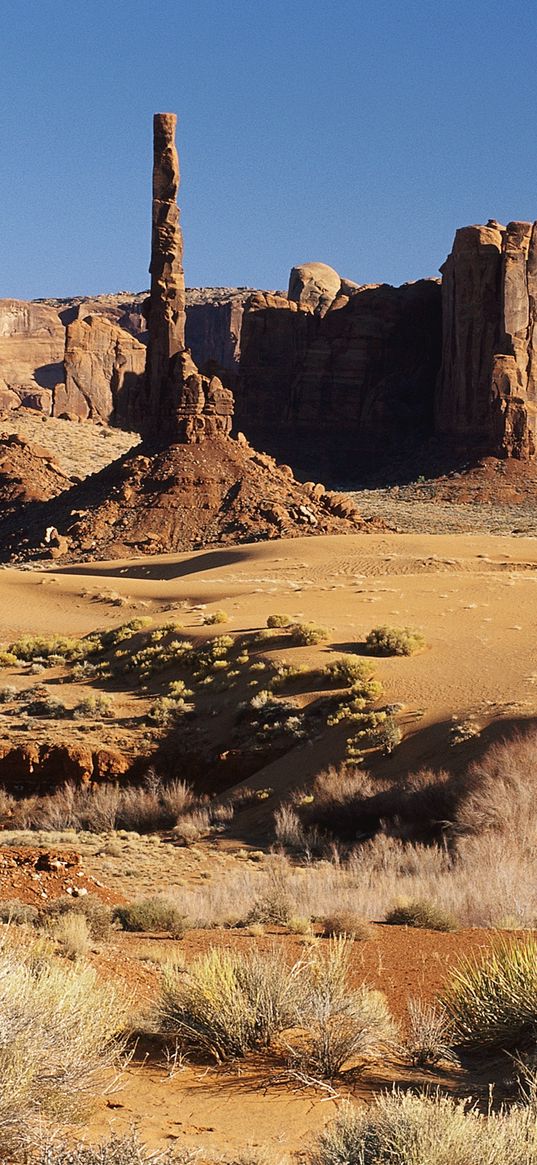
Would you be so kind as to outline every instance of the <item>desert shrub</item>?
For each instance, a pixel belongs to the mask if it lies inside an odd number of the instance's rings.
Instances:
[[[396,925],[441,931],[452,931],[457,929],[457,923],[453,916],[440,908],[433,902],[415,900],[398,904],[386,914],[385,922],[390,925]]]
[[[0,1138],[3,1152],[20,1147],[30,1135],[34,1122],[52,1114],[64,1123],[81,1116],[89,1096],[96,1088],[101,1072],[109,1068],[116,1060],[126,1019],[125,1004],[118,992],[108,984],[99,984],[94,970],[88,966],[70,968],[53,959],[25,960],[18,951],[11,950],[4,944],[0,949],[0,1079]]]
[[[204,615],[203,622],[207,626],[227,623],[229,618],[228,613],[222,609],[218,609]]]
[[[443,1008],[433,1003],[427,1003],[418,998],[410,998],[407,1005],[408,1017],[408,1031],[403,1050],[405,1055],[413,1066],[423,1068],[433,1066],[442,1061],[452,1061],[456,1059],[452,1049],[453,1029],[446,1012]]]
[[[163,727],[171,725],[182,718],[188,712],[192,710],[193,706],[186,704],[185,700],[181,697],[177,698],[174,696],[164,696],[158,698],[149,709],[147,715],[148,720],[160,727]]]
[[[161,898],[153,897],[140,900],[127,905],[116,906],[113,912],[113,918],[118,921],[123,930],[134,932],[169,932],[176,938],[182,937],[186,928],[186,919],[177,907],[171,902]]]
[[[349,987],[349,964],[352,944],[346,936],[329,940],[327,953],[313,955],[307,967],[302,984],[304,997],[298,1022],[303,1030],[290,1035],[288,1042],[291,1066],[309,1077],[332,1078],[340,1074],[346,1066],[356,1066],[356,1062],[379,1055],[395,1037],[395,1028],[384,995],[363,985],[354,990]]]
[[[28,715],[38,718],[53,719],[61,719],[70,717],[71,712],[62,701],[53,696],[44,695],[44,696],[35,698],[23,706]]]
[[[290,626],[292,621],[288,615],[284,614],[274,614],[267,617],[267,628],[273,629],[278,628],[286,628]]]
[[[488,833],[518,838],[518,846],[535,845],[537,838],[535,811],[535,789],[534,774],[537,763],[537,728],[532,728],[523,732],[516,732],[510,737],[493,743],[481,759],[473,763],[457,787],[458,798],[453,817],[453,829],[456,834],[478,836]]]
[[[327,629],[311,623],[292,624],[291,631],[291,641],[298,646],[312,646],[327,640],[329,636]]]
[[[5,900],[0,902],[0,923],[18,925],[32,925],[37,921],[38,915],[38,911],[36,907],[23,902],[17,899]]]
[[[8,652],[18,660],[30,661],[36,658],[45,660],[55,656],[68,661],[82,658],[88,653],[88,646],[85,640],[57,634],[50,636],[24,636],[9,646]]]
[[[18,698],[19,692],[17,688],[12,685],[7,685],[0,688],[0,703],[8,703],[12,702]]]
[[[59,922],[74,915],[84,918],[87,925],[88,934],[92,939],[104,941],[109,937],[112,923],[112,911],[96,894],[89,894],[74,898],[68,894],[46,904],[40,912],[39,920],[57,934]]]
[[[144,1146],[137,1133],[134,1131],[125,1135],[113,1135],[96,1145],[61,1143],[56,1136],[53,1140],[40,1137],[39,1148],[32,1157],[32,1165],[194,1165],[199,1155],[197,1151],[186,1148],[178,1148],[153,1151]]]
[[[327,916],[323,920],[323,935],[330,938],[344,936],[357,941],[365,941],[372,938],[374,933],[373,929],[369,922],[349,910],[343,910]]]
[[[185,845],[189,845],[194,844],[198,841],[209,831],[211,823],[210,815],[208,810],[202,808],[186,814],[179,818],[173,830],[174,837]]]
[[[102,719],[107,718],[113,715],[113,699],[103,693],[91,693],[78,703],[73,710],[73,715],[75,719]]]
[[[213,948],[193,962],[186,974],[165,973],[160,1006],[160,1011],[165,1027],[194,1049],[221,1061],[233,1056],[243,1057],[248,1050],[268,1046],[274,1034],[292,1023],[296,1015],[297,975],[288,969],[279,951],[262,956],[255,952],[246,954]]]
[[[405,628],[395,628],[384,625],[373,629],[368,634],[365,641],[368,649],[372,654],[387,656],[409,656],[425,648],[425,640],[421,633]]]
[[[534,1041],[537,1030],[537,941],[531,936],[520,942],[502,942],[480,959],[464,959],[454,971],[447,989],[443,994],[442,1002],[453,1025],[457,1044],[476,1050],[516,1049],[530,1036]]]
[[[344,655],[330,662],[322,669],[321,676],[328,683],[336,687],[346,687],[363,684],[372,679],[372,669],[371,662],[351,655]]]
[[[348,738],[346,744],[346,757],[349,763],[360,763],[363,749],[380,748],[384,753],[389,754],[398,746],[402,738],[402,733],[393,716],[382,710],[359,713],[351,718],[357,727],[352,737]]]
[[[0,668],[6,668],[15,666],[18,662],[18,658],[12,651],[5,650],[0,650]]]
[[[323,1129],[307,1157],[308,1165],[531,1165],[537,1158],[537,1133],[534,1110],[531,1106],[483,1115],[467,1101],[454,1100],[436,1093],[428,1095],[394,1091],[377,1097],[371,1105],[356,1107],[349,1103],[343,1104],[335,1119]]]

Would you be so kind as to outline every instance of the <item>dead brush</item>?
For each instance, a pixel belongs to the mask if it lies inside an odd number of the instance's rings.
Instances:
[[[410,998],[407,1005],[409,1025],[408,1035],[401,1049],[403,1055],[414,1067],[421,1068],[433,1067],[441,1062],[459,1062],[452,1047],[454,1032],[445,1010],[434,1003],[427,1003],[420,999]]]
[[[396,1029],[383,994],[364,985],[354,990],[349,985],[350,958],[353,944],[346,936],[329,940],[328,950],[321,954],[315,949],[301,978],[303,996],[299,1020],[300,1030],[288,1037],[286,1043],[291,1071],[304,1080],[332,1080],[346,1068],[355,1068],[368,1059],[374,1058],[394,1044]]]

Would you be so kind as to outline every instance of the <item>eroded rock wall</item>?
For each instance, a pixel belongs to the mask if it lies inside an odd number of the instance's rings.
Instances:
[[[67,326],[64,360],[65,381],[55,388],[53,411],[55,416],[70,415],[84,419],[110,421],[124,428],[133,428],[138,420],[138,403],[145,367],[146,347],[132,335],[103,316],[90,316],[85,319],[78,319]]]
[[[433,426],[434,390],[440,363],[441,335],[441,291],[437,280],[425,280],[395,288],[384,284],[356,289],[349,283],[323,313],[285,297],[258,293],[252,297],[244,316],[241,339],[240,383],[236,395],[236,423],[253,443],[309,472],[351,475],[364,463],[389,454],[397,455],[406,442],[431,434]]]
[[[476,452],[527,459],[534,457],[537,413],[537,223],[511,222],[505,227],[491,219],[486,226],[470,226],[457,231],[452,251],[442,269],[443,331],[442,367],[436,396],[435,425],[438,433],[466,445]]]

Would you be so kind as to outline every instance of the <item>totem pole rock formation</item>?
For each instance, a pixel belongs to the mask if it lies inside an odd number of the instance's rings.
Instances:
[[[196,444],[205,440],[230,436],[233,411],[233,395],[216,376],[210,378],[201,375],[185,345],[185,287],[183,267],[183,242],[177,198],[180,179],[178,154],[175,145],[176,115],[168,112],[154,115],[154,148],[152,218],[151,285],[150,296],[145,307],[148,324],[144,434],[167,443],[183,443]]]
[[[534,458],[537,424],[537,223],[511,222],[506,227],[490,219],[486,226],[470,226],[457,231],[452,252],[442,267],[443,331],[443,358],[436,399],[436,431],[490,454],[527,460]]]

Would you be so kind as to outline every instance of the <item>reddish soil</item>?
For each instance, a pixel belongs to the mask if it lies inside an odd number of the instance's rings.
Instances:
[[[134,552],[144,554],[193,549],[213,544],[234,544],[310,534],[352,533],[385,528],[383,521],[363,521],[352,500],[344,495],[331,493],[312,483],[303,485],[296,481],[289,467],[277,465],[269,456],[255,453],[246,443],[225,439],[215,439],[199,445],[173,445],[156,454],[133,452],[69,491],[64,497],[25,512],[21,530],[21,517],[1,524],[0,543],[4,557],[15,561],[45,555],[48,549],[43,541],[47,526],[55,527],[61,536],[54,557],[66,561],[125,557]]]
[[[14,434],[1,433],[0,438],[0,509],[4,515],[12,512],[20,514],[20,507],[28,502],[45,501],[54,497],[72,485],[72,481],[60,467],[53,453],[39,445],[33,444],[24,437]]]
[[[105,902],[112,903],[122,900],[122,896],[108,889],[84,870],[80,855],[73,851],[49,849],[2,847],[0,851],[0,901],[16,900],[39,906],[45,899],[54,899],[69,893],[76,897],[81,890],[97,895]]]

